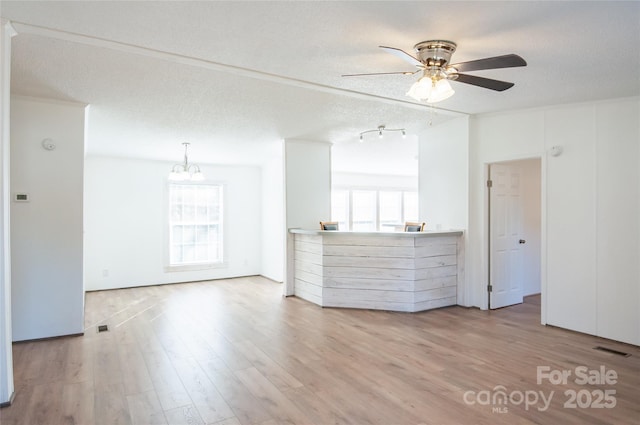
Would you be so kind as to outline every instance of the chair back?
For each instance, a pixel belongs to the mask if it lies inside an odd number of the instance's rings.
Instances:
[[[339,226],[338,222],[328,221],[320,221],[320,226],[321,230],[332,231],[337,231],[339,230]]]
[[[422,232],[424,231],[425,223],[423,222],[405,222],[404,231],[407,232]]]

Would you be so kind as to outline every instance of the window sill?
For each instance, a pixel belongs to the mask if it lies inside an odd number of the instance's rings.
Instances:
[[[221,262],[217,263],[195,264],[164,266],[164,272],[170,273],[171,272],[201,271],[206,270],[224,268],[229,265],[225,262]]]

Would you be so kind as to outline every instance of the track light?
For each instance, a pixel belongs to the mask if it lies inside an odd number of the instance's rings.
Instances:
[[[401,132],[403,138],[406,138],[406,130],[403,128],[393,129],[389,129],[384,125],[380,125],[375,129],[369,130],[361,132],[359,136],[360,143],[361,142],[363,142],[363,136],[368,133],[377,132],[380,139],[382,139],[384,135],[384,132]]]

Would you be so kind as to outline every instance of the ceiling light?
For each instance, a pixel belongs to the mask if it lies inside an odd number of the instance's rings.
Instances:
[[[406,95],[410,96],[416,100],[421,101],[428,99],[432,89],[433,84],[431,78],[425,75],[412,85]]]
[[[455,93],[447,79],[441,79],[436,82],[426,103],[434,103],[439,102],[446,99],[450,97]]]
[[[385,132],[400,132],[402,133],[402,137],[405,138],[406,136],[406,130],[403,128],[393,129],[389,129],[384,125],[380,125],[375,129],[364,131],[360,133],[359,138],[360,142],[364,141],[363,140],[363,135],[367,134],[368,133],[377,132],[379,138],[383,138],[384,131]]]
[[[455,93],[447,79],[447,75],[442,70],[436,70],[426,69],[424,72],[424,76],[414,83],[406,94],[407,95],[418,101],[424,101],[428,103],[437,103],[450,97]]]
[[[195,164],[188,164],[188,149],[189,143],[181,143],[185,146],[184,157],[184,162],[173,166],[168,178],[171,181],[204,181],[204,176],[200,170],[199,166]]]

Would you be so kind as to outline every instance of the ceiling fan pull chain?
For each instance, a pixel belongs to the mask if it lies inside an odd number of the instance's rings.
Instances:
[[[429,127],[432,127],[433,123],[433,119],[435,112],[435,108],[432,103],[429,104],[429,119],[428,123]]]

